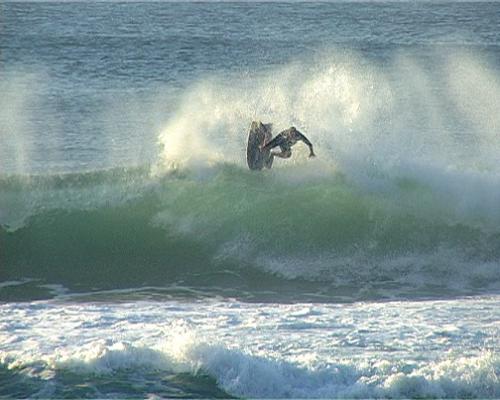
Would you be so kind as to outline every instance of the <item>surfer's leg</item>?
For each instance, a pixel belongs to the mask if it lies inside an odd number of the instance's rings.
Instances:
[[[292,153],[290,148],[285,149],[281,148],[281,152],[271,152],[271,153],[273,156],[286,159],[291,157]]]
[[[270,150],[278,146],[282,147],[284,140],[283,136],[281,135],[277,135],[275,138],[268,142],[266,140],[265,142],[261,148],[263,150]]]
[[[269,169],[271,168],[274,160],[274,156],[272,152],[271,151],[268,155],[268,156],[264,163],[264,166]]]

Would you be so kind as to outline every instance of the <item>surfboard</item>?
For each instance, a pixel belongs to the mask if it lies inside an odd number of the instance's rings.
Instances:
[[[270,150],[263,150],[259,147],[272,139],[272,128],[271,124],[262,124],[261,122],[253,121],[248,135],[247,150],[247,163],[250,170],[261,170],[265,167],[271,169],[273,161],[273,157],[270,152]]]

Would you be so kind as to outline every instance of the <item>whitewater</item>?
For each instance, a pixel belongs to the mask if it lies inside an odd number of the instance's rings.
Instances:
[[[107,3],[87,1],[75,3],[39,2],[7,2],[0,4],[4,26],[0,36],[0,373],[0,398],[500,398],[500,169],[497,158],[500,153],[500,7],[498,2],[330,3]],[[275,160],[272,170],[248,171],[245,158],[247,133],[253,119],[273,123],[274,134],[294,125],[313,142],[318,157],[309,160],[306,146],[296,145],[290,160]]]

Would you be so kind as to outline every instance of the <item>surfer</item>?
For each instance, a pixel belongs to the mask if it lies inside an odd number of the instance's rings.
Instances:
[[[291,157],[292,153],[291,148],[294,145],[299,141],[304,142],[309,148],[310,153],[308,157],[315,157],[312,143],[300,132],[293,126],[281,132],[275,137],[270,141],[264,144],[260,149],[269,151],[274,148],[279,146],[282,152],[271,152],[270,155],[286,159]]]

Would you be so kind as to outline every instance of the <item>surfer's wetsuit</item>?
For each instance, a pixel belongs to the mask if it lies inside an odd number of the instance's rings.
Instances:
[[[309,148],[310,152],[309,157],[313,157],[315,156],[312,143],[301,133],[294,127],[292,127],[281,132],[273,139],[269,142],[264,145],[263,149],[267,150],[271,150],[275,147],[279,146],[282,152],[271,152],[272,155],[282,158],[289,158],[292,153],[290,148],[298,142],[296,141],[301,141],[305,143]]]

